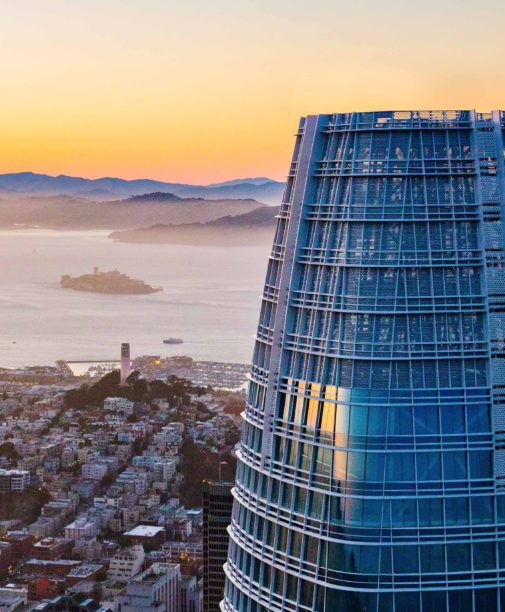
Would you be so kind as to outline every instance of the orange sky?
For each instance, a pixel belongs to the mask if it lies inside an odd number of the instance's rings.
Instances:
[[[423,2],[388,0],[216,0],[21,0],[3,3],[0,25],[1,125],[0,172],[30,171],[87,176],[149,177],[163,180],[202,183],[248,176],[268,176],[282,180],[288,168],[298,116],[312,113],[397,108],[476,108],[482,111],[505,107],[505,84],[503,76],[505,3],[491,0],[480,5],[464,0],[427,0]]]

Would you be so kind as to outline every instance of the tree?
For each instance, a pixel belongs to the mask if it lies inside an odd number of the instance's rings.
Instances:
[[[101,486],[108,488],[114,481],[114,474],[110,471],[108,471],[103,477],[101,480]]]
[[[106,397],[123,397],[131,401],[151,403],[154,398],[163,398],[173,407],[191,404],[191,395],[200,395],[207,390],[202,387],[193,386],[191,381],[173,376],[167,377],[166,381],[159,380],[147,381],[138,371],[132,372],[128,378],[125,385],[120,385],[120,372],[116,370],[107,374],[96,382],[90,385],[84,384],[77,388],[69,390],[65,395],[64,406],[80,409],[92,406],[101,407]]]
[[[219,465],[222,460],[227,462],[221,466],[221,476],[223,480],[233,481],[236,467],[236,459],[229,454],[219,454],[213,453],[207,448],[196,444],[188,437],[183,443],[180,451],[181,457],[181,461],[178,469],[184,477],[184,482],[181,487],[180,492],[180,496],[184,504],[190,507],[200,506],[202,502],[202,481],[206,479],[216,480],[219,476]]]
[[[147,442],[145,438],[138,438],[133,442],[132,447],[132,451],[134,455],[140,455],[147,447]]]
[[[21,457],[11,442],[5,442],[0,445],[0,455],[10,460],[15,461],[19,460]]]

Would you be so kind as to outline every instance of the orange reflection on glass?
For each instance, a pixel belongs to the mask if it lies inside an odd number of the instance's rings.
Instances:
[[[347,452],[343,451],[334,451],[333,464],[333,475],[336,480],[346,480],[347,456]]]
[[[304,381],[300,381],[298,385],[298,393],[301,395],[296,399],[295,412],[293,419],[293,424],[299,427],[302,421],[303,413],[303,408],[305,399],[303,396],[305,392],[306,383]]]
[[[320,385],[314,383],[310,385],[310,395],[312,399],[309,400],[309,406],[307,418],[307,427],[313,429],[315,428],[317,422],[319,401],[320,391]]]

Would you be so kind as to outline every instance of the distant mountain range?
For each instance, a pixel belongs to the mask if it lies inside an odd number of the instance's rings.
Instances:
[[[217,219],[203,223],[191,223],[175,225],[168,225],[158,224],[148,227],[129,230],[112,232],[109,236],[113,240],[121,242],[148,243],[195,244],[250,245],[264,243],[271,243],[276,222],[276,217],[280,207],[264,206],[242,214],[224,216]]]
[[[112,200],[154,192],[169,193],[185,198],[226,199],[251,198],[267,204],[276,205],[280,203],[284,187],[283,183],[264,177],[238,179],[207,185],[194,185],[179,183],[173,183],[144,179],[129,180],[109,177],[94,179],[89,179],[62,175],[54,176],[29,172],[0,174],[0,194],[7,196],[32,195],[62,195],[104,200]]]

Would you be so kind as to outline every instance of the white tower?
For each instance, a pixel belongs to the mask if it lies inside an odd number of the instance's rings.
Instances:
[[[131,372],[130,347],[129,343],[122,343],[121,348],[121,363],[120,380],[120,384],[122,385],[126,384],[126,381]]]

